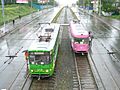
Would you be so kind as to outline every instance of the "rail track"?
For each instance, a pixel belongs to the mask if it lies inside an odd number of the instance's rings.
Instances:
[[[88,60],[87,55],[85,55],[75,54],[75,62],[77,73],[78,78],[79,82],[79,89],[82,90],[88,90],[86,89],[93,90],[98,90],[98,88],[93,75],[90,65]]]
[[[30,86],[29,90],[54,90],[55,82],[55,75],[51,76],[53,77],[45,78],[38,80],[38,78],[33,78],[32,82]]]

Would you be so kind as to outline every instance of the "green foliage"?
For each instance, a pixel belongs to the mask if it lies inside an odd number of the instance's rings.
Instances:
[[[54,5],[55,1],[56,0],[48,0],[51,1],[47,4],[51,5]]]
[[[56,15],[52,21],[52,23],[56,23],[57,20],[60,14],[63,9],[62,7],[61,9]]]
[[[120,20],[120,15],[113,15],[109,17],[108,18],[116,19]]]
[[[111,12],[116,10],[116,7],[111,5],[112,4],[106,3],[108,4],[103,4],[102,10],[106,12]]]
[[[91,0],[78,0],[77,3],[78,6],[83,6],[87,7],[88,6],[92,6]]]
[[[19,15],[22,16],[29,14],[32,12],[37,11],[26,4],[13,4],[11,5],[5,5],[4,13],[5,12],[4,18],[5,22],[8,22],[19,17]],[[2,8],[1,8],[0,9],[0,25],[3,24],[2,10]],[[0,6],[1,7],[1,5]]]
[[[115,2],[115,0],[108,1],[104,0],[102,0],[102,10],[106,12],[112,12],[117,10],[117,8],[113,5]]]

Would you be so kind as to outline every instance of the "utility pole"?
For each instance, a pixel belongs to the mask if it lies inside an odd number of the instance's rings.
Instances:
[[[42,10],[43,8],[43,0],[42,1]],[[43,9],[42,12],[43,14]]]
[[[101,16],[101,8],[102,4],[101,6],[101,0],[99,0],[99,16]]]
[[[85,11],[84,0],[82,1],[83,7],[83,11],[85,15]]]
[[[47,1],[47,10],[48,8],[48,0]]]
[[[96,10],[96,0],[94,0],[94,13]]]
[[[32,0],[31,1],[31,17],[33,17],[32,6]]]

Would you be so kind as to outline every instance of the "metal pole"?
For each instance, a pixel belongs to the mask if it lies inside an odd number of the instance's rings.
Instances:
[[[33,17],[32,6],[32,0],[31,1],[31,17]]]
[[[99,16],[101,16],[101,0],[99,0]]]
[[[6,41],[7,46],[8,50],[8,55],[10,55],[10,49],[7,39],[5,39]]]
[[[43,12],[43,0],[42,1],[42,14]]]
[[[90,1],[88,0],[88,13],[87,24],[88,26],[89,15],[89,11],[90,5]]]
[[[96,0],[94,0],[94,13],[96,10]]]
[[[90,2],[89,0],[88,1],[88,14],[89,14]]]
[[[48,0],[47,1],[47,10],[48,8]]]
[[[83,11],[85,15],[84,3],[84,0],[82,1],[83,5]]]

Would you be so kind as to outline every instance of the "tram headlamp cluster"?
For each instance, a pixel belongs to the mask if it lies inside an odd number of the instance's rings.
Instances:
[[[52,71],[52,69],[48,70],[49,69],[44,70],[42,69],[38,69],[36,70],[29,70],[33,73],[34,72],[47,72]]]
[[[31,70],[32,73],[34,70]]]
[[[35,62],[31,62],[31,64],[35,64]]]
[[[47,73],[49,70],[46,70]]]

